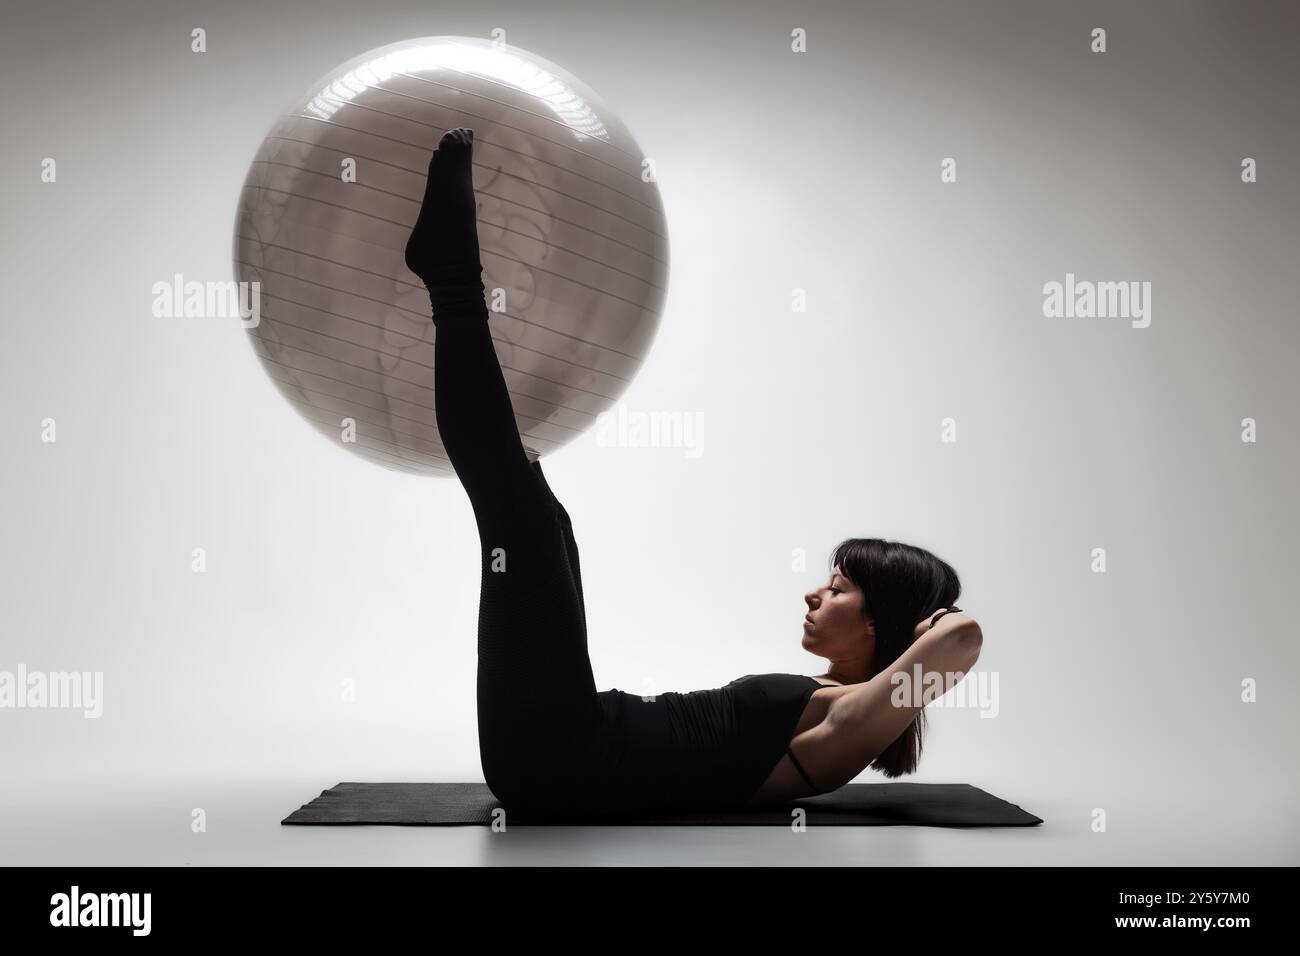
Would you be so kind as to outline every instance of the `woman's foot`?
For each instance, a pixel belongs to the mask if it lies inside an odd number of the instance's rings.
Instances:
[[[477,295],[480,303],[483,291],[471,162],[473,131],[463,127],[450,130],[444,134],[430,161],[422,207],[405,249],[405,260],[408,268],[419,277],[429,290],[436,313],[439,306]]]

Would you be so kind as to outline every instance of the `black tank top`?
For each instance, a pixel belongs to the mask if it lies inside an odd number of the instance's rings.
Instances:
[[[612,811],[693,809],[742,806],[750,800],[785,753],[810,696],[823,684],[811,677],[779,673],[743,676],[720,688],[682,693],[666,692],[649,699],[615,689],[598,694],[604,716],[595,754],[589,755],[586,768],[603,807]]]

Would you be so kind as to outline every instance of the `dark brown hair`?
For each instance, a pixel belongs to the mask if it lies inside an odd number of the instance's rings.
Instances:
[[[962,591],[959,576],[950,565],[922,548],[876,538],[851,538],[843,541],[835,549],[830,562],[864,592],[864,617],[874,618],[876,639],[871,676],[875,676],[895,662],[913,642],[917,624],[927,615],[942,607],[952,607]],[[901,734],[869,765],[890,778],[916,771],[923,744],[926,714],[923,709]]]

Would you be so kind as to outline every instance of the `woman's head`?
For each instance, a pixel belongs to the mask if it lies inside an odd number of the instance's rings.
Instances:
[[[960,581],[955,569],[928,551],[911,545],[874,538],[849,538],[838,544],[831,557],[831,575],[825,583],[804,595],[809,611],[804,628],[803,647],[832,662],[831,674],[866,680],[890,666],[912,643],[918,622],[938,608],[953,606],[960,596]],[[920,754],[924,725],[924,711],[872,764],[890,777],[914,771]]]

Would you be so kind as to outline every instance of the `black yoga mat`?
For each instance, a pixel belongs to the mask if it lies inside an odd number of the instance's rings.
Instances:
[[[918,825],[948,827],[991,826],[1029,826],[1043,823],[1041,818],[969,784],[876,783],[847,785],[834,792],[798,800],[784,807],[646,815],[586,815],[563,819],[529,819],[524,813],[508,812],[506,825],[661,826],[791,826],[791,808],[804,808],[809,826]],[[325,791],[281,821],[284,825],[340,825],[369,824],[454,826],[459,825],[489,825],[499,802],[484,783],[365,783],[343,782]]]

